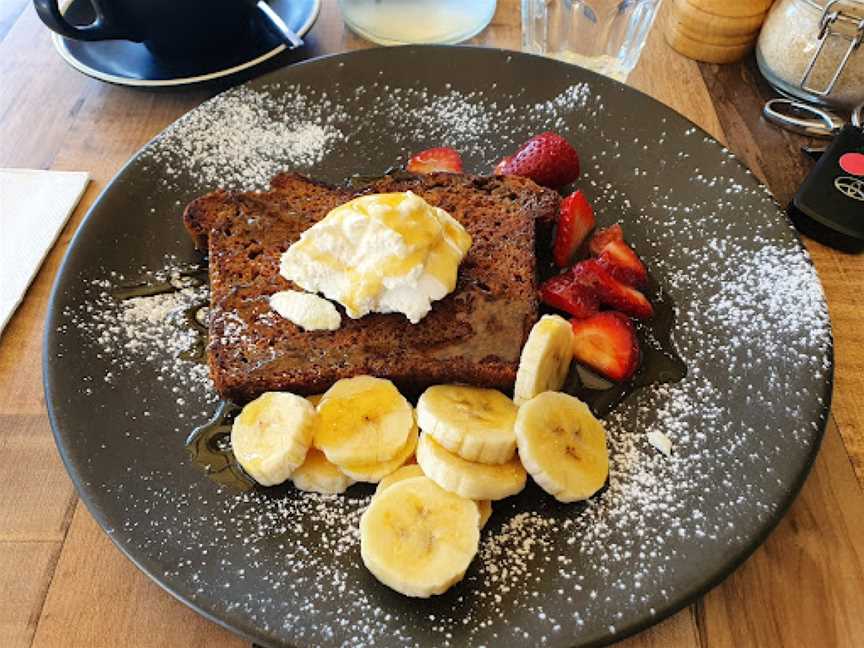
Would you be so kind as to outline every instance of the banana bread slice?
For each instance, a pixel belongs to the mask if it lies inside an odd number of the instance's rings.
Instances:
[[[323,391],[339,379],[362,373],[391,379],[409,394],[433,384],[459,382],[511,390],[522,346],[537,316],[535,269],[535,224],[549,230],[559,209],[559,195],[526,179],[445,174],[387,176],[360,188],[337,188],[290,172],[273,178],[271,191],[242,193],[217,191],[192,201],[184,213],[185,226],[199,245],[207,241],[210,265],[211,305],[209,324],[208,362],[215,387],[222,396],[242,404],[266,391],[284,390],[306,395]],[[279,275],[279,256],[309,227],[324,217],[331,209],[358,195],[409,190],[449,212],[469,231],[474,241],[460,268],[456,291],[434,304],[430,313],[417,324],[412,324],[401,314],[371,314],[355,321],[344,314],[340,330],[306,332],[269,309],[270,294],[294,287]]]

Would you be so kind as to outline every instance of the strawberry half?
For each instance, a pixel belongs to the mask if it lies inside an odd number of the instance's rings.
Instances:
[[[620,224],[617,223],[607,228],[601,229],[596,231],[589,241],[589,250],[592,256],[599,256],[604,248],[612,241],[624,241],[623,230]]]
[[[545,132],[531,138],[520,147],[514,155],[504,158],[495,168],[495,175],[514,175],[526,177],[541,185],[553,188],[559,188],[572,182],[578,178],[580,171],[580,164],[577,152],[567,140],[554,132]]]
[[[639,291],[617,280],[594,258],[577,263],[570,272],[576,281],[594,292],[601,303],[628,315],[641,319],[650,319],[653,315],[653,307],[646,297]]]
[[[624,241],[613,240],[605,246],[597,258],[598,263],[604,267],[611,275],[620,281],[634,287],[646,287],[648,278],[647,269],[633,249]]]
[[[604,311],[586,319],[573,320],[571,324],[574,336],[574,359],[614,381],[623,381],[632,377],[638,368],[640,360],[640,351],[634,325],[629,318],[621,313],[610,311]]]
[[[452,148],[446,147],[436,147],[419,152],[411,157],[406,166],[406,170],[412,173],[421,174],[426,174],[436,172],[462,173],[463,169],[463,163],[459,152]]]
[[[579,319],[589,317],[597,313],[599,309],[599,302],[593,291],[576,282],[570,273],[565,273],[548,279],[540,287],[539,292],[541,301],[550,306],[570,314],[575,318]]]
[[[561,202],[556,234],[553,249],[553,260],[560,268],[569,267],[573,262],[576,253],[596,223],[593,209],[581,191],[576,191],[568,196]]]

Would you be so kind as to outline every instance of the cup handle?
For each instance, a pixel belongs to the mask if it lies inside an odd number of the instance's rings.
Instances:
[[[71,25],[64,17],[58,5],[58,0],[34,0],[34,5],[38,15],[44,24],[54,31],[63,36],[77,40],[91,41],[113,39],[119,39],[140,40],[123,32],[112,18],[110,10],[107,11],[101,0],[90,0],[97,16],[91,24],[84,26]]]

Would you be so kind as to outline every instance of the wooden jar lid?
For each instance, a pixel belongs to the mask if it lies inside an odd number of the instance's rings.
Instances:
[[[666,17],[665,36],[670,46],[687,57],[702,61],[717,63],[733,62],[745,56],[752,47],[773,0],[673,0]]]

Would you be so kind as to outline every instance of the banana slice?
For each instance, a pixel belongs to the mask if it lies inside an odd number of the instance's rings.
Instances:
[[[401,467],[397,470],[384,478],[379,482],[374,495],[376,497],[387,488],[400,481],[420,476],[424,476],[422,469],[418,464],[409,464]],[[491,516],[492,512],[492,505],[490,500],[476,500],[479,514],[479,528],[483,529]]]
[[[521,406],[515,426],[520,459],[539,486],[560,501],[567,502],[587,499],[603,486],[608,476],[608,457],[605,429],[582,401],[564,393],[546,392],[535,397]]]
[[[470,499],[479,500],[498,500],[516,494],[524,488],[527,478],[525,470],[517,457],[504,464],[485,464],[467,461],[445,449],[425,432],[421,434],[417,449],[417,460],[426,475],[444,489]]]
[[[422,469],[418,464],[408,464],[399,468],[381,479],[376,488],[375,496],[379,495],[384,490],[390,486],[400,481],[414,477],[424,476]]]
[[[393,459],[404,447],[415,424],[412,407],[390,381],[367,376],[338,380],[323,396],[318,405],[318,425],[314,441],[315,447],[320,448],[331,462],[340,466],[383,462]]]
[[[514,458],[516,447],[514,428],[517,410],[512,400],[497,390],[457,385],[441,385],[428,388],[421,396],[417,404],[417,417],[420,428],[448,450],[469,461],[493,464],[506,463]]]
[[[544,315],[532,328],[522,351],[516,377],[514,392],[514,402],[519,405],[545,391],[559,391],[565,382],[573,355],[573,334],[571,326],[564,318],[556,315]]]
[[[292,473],[291,478],[296,488],[303,491],[327,494],[337,494],[342,493],[355,482],[349,477],[339,470],[337,466],[328,461],[325,455],[320,451],[314,448],[310,448],[302,465]]]
[[[265,486],[280,484],[288,479],[294,470],[303,463],[312,440],[316,421],[315,409],[305,398],[286,392],[268,392],[247,404],[233,422],[231,434],[231,442],[234,455],[245,471],[258,483]]]
[[[371,483],[376,483],[401,467],[415,452],[418,440],[418,433],[416,425],[404,446],[395,457],[387,461],[362,464],[347,464],[339,466],[340,470],[354,480]]]
[[[374,498],[360,519],[361,558],[365,565],[375,577],[385,585],[407,596],[424,598],[444,592],[461,579],[477,552],[479,541],[479,512],[474,502],[444,490],[426,477],[420,476],[403,480],[392,485]]]

